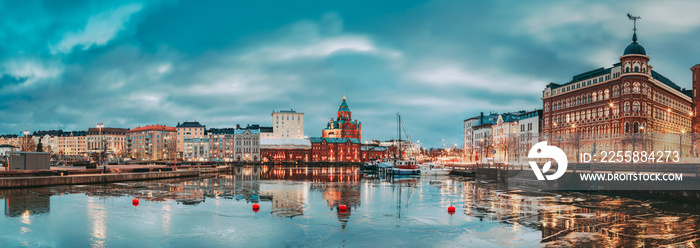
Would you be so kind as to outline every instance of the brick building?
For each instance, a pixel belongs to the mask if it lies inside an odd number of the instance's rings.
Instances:
[[[359,139],[355,138],[338,138],[312,137],[310,140],[312,147],[312,160],[315,161],[338,162],[360,162],[360,147],[361,145]]]
[[[588,152],[632,150],[676,150],[680,147],[687,152],[690,148],[690,140],[682,140],[681,133],[691,132],[691,118],[695,115],[691,106],[691,91],[683,89],[670,80],[654,70],[649,63],[650,59],[645,49],[639,44],[635,30],[632,39],[632,43],[627,46],[620,58],[620,62],[608,68],[599,68],[573,76],[572,80],[562,84],[551,83],[543,90],[543,138],[565,150],[571,159],[575,159],[572,155],[583,151]],[[692,69],[695,77],[698,67]]]
[[[327,138],[354,138],[361,141],[361,121],[358,121],[356,117],[355,120],[352,120],[352,114],[346,101],[346,97],[342,97],[342,102],[337,113],[336,120],[332,116],[328,123],[326,128],[322,130],[322,137]]]

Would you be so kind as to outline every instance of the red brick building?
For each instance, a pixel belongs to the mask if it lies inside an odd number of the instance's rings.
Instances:
[[[341,162],[360,162],[360,141],[356,138],[338,138],[312,137],[310,140],[312,147],[312,161]]]
[[[389,147],[382,146],[362,145],[361,148],[361,161],[365,162],[368,161],[387,158],[389,157]],[[393,150],[396,151],[395,147]]]
[[[277,161],[280,162],[295,162],[300,161],[307,162],[312,160],[312,145],[308,139],[275,138],[269,138],[267,139],[261,139],[261,158],[263,162]]]
[[[327,123],[327,127],[322,130],[322,137],[327,138],[354,138],[361,141],[361,122],[356,119],[352,120],[351,112],[348,105],[346,101],[346,97],[342,97],[342,102],[337,113],[337,117],[335,120],[331,117],[330,121]]]
[[[691,131],[691,119],[694,115],[691,105],[691,91],[683,89],[667,78],[652,69],[648,63],[650,59],[645,50],[637,41],[636,31],[631,44],[626,47],[618,63],[609,68],[601,68],[575,75],[571,81],[563,84],[550,83],[543,91],[543,134],[545,139],[565,150],[566,154],[573,154],[577,151],[586,152],[596,151],[639,150],[678,150],[682,142],[683,152],[690,150],[690,141],[679,139],[679,134]],[[695,78],[700,67],[696,66],[693,70]]]

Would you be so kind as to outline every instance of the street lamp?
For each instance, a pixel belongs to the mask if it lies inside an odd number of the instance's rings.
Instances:
[[[100,139],[99,146],[100,150],[102,150],[99,154],[98,161],[98,165],[100,165],[102,161],[101,162],[104,151],[103,149],[104,147],[103,141],[104,142],[101,131],[104,126],[104,124],[102,123],[97,123],[96,127],[99,129],[99,135]]]

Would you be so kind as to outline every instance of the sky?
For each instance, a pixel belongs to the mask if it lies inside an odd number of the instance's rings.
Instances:
[[[354,117],[362,121],[362,140],[388,140],[396,137],[396,113],[400,113],[409,138],[427,147],[460,144],[463,120],[482,113],[541,109],[541,92],[549,82],[561,83],[570,81],[573,75],[616,63],[631,40],[633,23],[626,18],[627,13],[643,17],[638,22],[639,43],[645,47],[654,69],[682,87],[690,88],[691,66],[700,63],[700,16],[696,12],[700,5],[698,1],[473,1],[453,0],[431,1],[177,1],[173,0],[155,1],[8,1],[0,0],[0,134],[18,134],[25,130],[84,130],[103,122],[105,126],[131,128],[153,124],[175,125],[179,122],[196,120],[208,127],[230,127],[249,124],[271,125],[271,111],[291,109],[305,113],[305,135],[317,136],[336,112],[344,94]]]

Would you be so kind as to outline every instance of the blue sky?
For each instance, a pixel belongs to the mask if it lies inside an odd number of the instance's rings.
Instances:
[[[271,110],[292,109],[305,113],[307,136],[321,136],[321,130],[336,111],[344,93],[354,116],[363,122],[363,139],[390,139],[395,137],[395,112],[401,112],[411,139],[432,147],[440,138],[449,144],[460,143],[462,120],[482,112],[541,109],[540,92],[548,82],[568,82],[574,74],[617,63],[624,48],[631,42],[632,24],[625,16],[628,12],[642,17],[638,24],[639,42],[646,48],[655,69],[683,87],[690,88],[690,67],[699,63],[700,16],[694,11],[700,8],[700,1],[449,1],[207,1],[30,1],[0,1],[0,133],[53,129],[84,130],[100,122],[113,127],[133,127],[154,124],[172,125],[187,120],[197,120],[209,127],[226,127],[249,124],[270,125]]]

